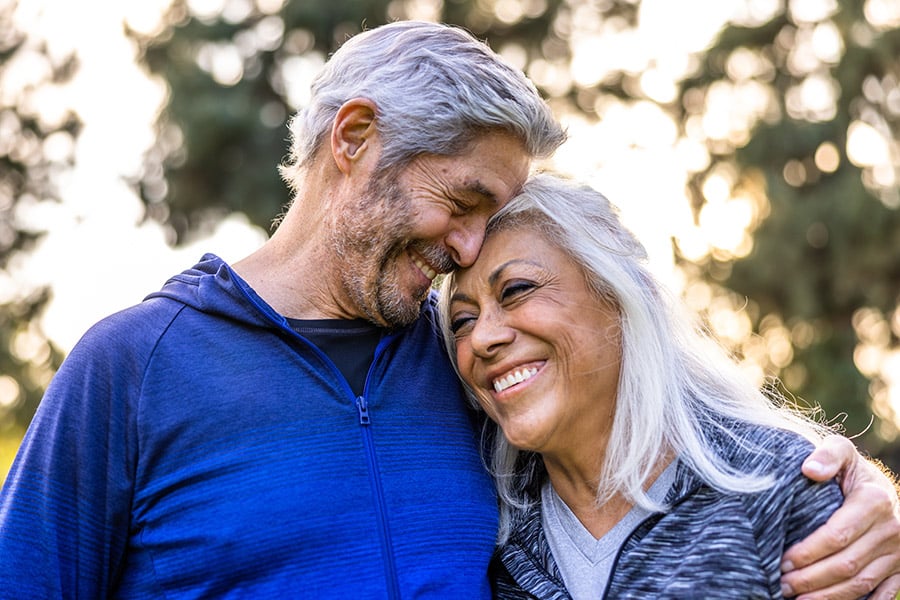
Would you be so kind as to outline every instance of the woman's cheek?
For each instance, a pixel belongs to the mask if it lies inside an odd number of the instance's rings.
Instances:
[[[468,349],[465,340],[458,340],[456,346],[456,361],[458,369],[462,378],[467,384],[472,385],[472,373],[473,367],[471,357],[471,353]]]

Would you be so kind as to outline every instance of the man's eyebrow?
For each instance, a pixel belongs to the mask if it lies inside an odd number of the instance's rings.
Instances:
[[[468,191],[482,196],[488,200],[493,204],[499,204],[495,193],[486,186],[479,180],[476,180],[466,185],[465,188]]]

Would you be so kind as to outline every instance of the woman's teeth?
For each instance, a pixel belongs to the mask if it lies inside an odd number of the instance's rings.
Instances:
[[[534,376],[537,372],[537,368],[530,368],[526,369],[518,370],[504,377],[494,380],[493,385],[496,392],[501,392],[518,383],[520,383]]]

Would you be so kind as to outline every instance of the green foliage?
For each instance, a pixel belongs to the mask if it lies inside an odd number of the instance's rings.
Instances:
[[[47,123],[29,109],[25,90],[11,95],[12,89],[6,89],[0,97],[0,271],[6,272],[22,254],[32,250],[41,233],[21,227],[16,212],[20,203],[55,199],[52,177],[56,166],[44,153],[42,143],[54,134],[77,137],[80,123],[73,114],[59,122]],[[49,291],[45,289],[28,290],[5,290],[0,300],[0,377],[6,378],[0,384],[0,439],[8,432],[24,430],[30,421],[43,393],[48,377],[60,365],[61,357],[31,324],[47,302]],[[31,43],[26,33],[16,29],[12,20],[15,3],[0,5],[0,78],[22,63],[30,64],[35,71],[47,73],[41,80],[31,82],[32,86],[62,82],[68,79],[78,66],[73,58],[53,59],[45,53],[43,47]],[[29,340],[29,356],[15,350],[26,335]],[[10,86],[18,80],[11,78],[6,80]]]
[[[870,405],[870,381],[854,367],[854,352],[860,341],[853,322],[860,309],[874,308],[889,319],[900,299],[900,219],[895,191],[864,183],[869,176],[851,162],[846,151],[850,122],[860,119],[891,132],[894,139],[900,131],[900,114],[862,92],[866,86],[895,85],[900,73],[900,30],[874,31],[864,20],[861,1],[844,1],[832,19],[846,47],[839,60],[826,70],[840,88],[835,115],[825,119],[792,117],[786,100],[792,87],[801,84],[806,74],[791,72],[785,40],[794,36],[799,28],[785,13],[759,27],[727,27],[705,57],[701,72],[683,85],[682,96],[706,90],[717,81],[729,81],[726,64],[733,51],[750,49],[774,63],[775,71],[765,82],[775,90],[778,118],[759,123],[746,146],[715,154],[712,166],[733,162],[746,179],[762,175],[770,213],[755,232],[752,254],[731,264],[730,275],[720,281],[730,289],[748,298],[756,307],[756,331],[767,316],[776,315],[790,327],[802,322],[812,324],[817,334],[809,345],[796,346],[791,370],[804,374],[791,385],[795,395],[822,405],[829,416],[845,413],[847,434],[858,434],[868,427],[873,414]],[[815,154],[825,143],[838,150],[840,163],[836,170],[821,169]],[[874,427],[859,440],[873,452],[888,451]],[[695,204],[700,206],[705,200],[696,193],[706,170],[694,179]],[[883,344],[887,347],[897,347],[897,328]]]
[[[838,0],[839,10],[828,18],[837,29],[845,48],[838,59],[823,69],[840,87],[835,115],[820,119],[790,112],[787,97],[807,74],[793,71],[789,59],[793,39],[802,28],[785,9],[763,23],[727,26],[708,50],[698,56],[695,73],[681,83],[678,102],[664,106],[686,130],[688,121],[702,112],[702,98],[718,83],[733,83],[728,61],[738,52],[749,51],[771,65],[752,79],[772,90],[777,109],[754,125],[749,141],[707,141],[711,164],[693,176],[687,187],[697,211],[707,202],[702,193],[704,177],[724,165],[737,173],[735,186],[747,186],[765,200],[767,213],[754,234],[753,252],[738,260],[716,256],[696,265],[706,279],[746,297],[756,333],[774,316],[790,330],[804,325],[815,331],[809,340],[794,339],[792,363],[771,374],[783,376],[794,395],[823,405],[829,418],[845,412],[848,433],[860,432],[868,423],[870,392],[880,385],[877,375],[864,376],[854,365],[854,352],[861,341],[854,325],[862,309],[873,309],[889,321],[900,296],[900,229],[897,192],[874,185],[872,173],[851,163],[846,151],[848,127],[860,119],[900,139],[900,117],[884,91],[900,80],[900,30],[877,31],[865,22],[862,0]],[[407,9],[415,3],[398,0],[291,0],[267,13],[259,9],[272,2],[247,3],[247,14],[192,15],[185,0],[174,0],[163,32],[149,39],[132,34],[142,50],[145,67],[168,84],[169,97],[157,124],[158,142],[146,157],[144,172],[133,183],[141,192],[149,218],[170,225],[181,242],[231,211],[242,211],[255,223],[266,228],[290,198],[276,170],[288,148],[286,120],[300,101],[286,85],[284,70],[304,68],[300,60],[321,61],[358,30],[409,16]],[[51,176],[54,166],[43,157],[39,141],[58,131],[78,136],[77,118],[50,126],[29,113],[20,99],[0,109],[0,267],[6,270],[18,252],[28,252],[39,232],[22,229],[14,219],[16,206],[28,197],[53,198]],[[522,1],[527,10],[517,19],[500,20],[490,0],[444,0],[434,18],[466,27],[498,49],[514,43],[523,51],[527,64],[539,58],[561,64],[569,59],[573,11],[588,0]],[[46,299],[46,291],[36,290],[0,307],[0,373],[14,377],[23,396],[13,416],[0,414],[0,427],[19,427],[29,420],[48,376],[60,362],[56,352],[41,352],[38,365],[14,352],[15,340],[27,330]],[[554,102],[594,118],[595,99],[612,96],[627,101],[646,98],[639,84],[640,73],[618,72],[591,86],[555,90]],[[28,37],[11,26],[10,6],[0,9],[0,71],[14,60]],[[606,22],[636,23],[639,0],[607,0],[589,4]],[[217,74],[207,59],[217,51],[239,56],[239,77]],[[815,153],[827,142],[840,152],[836,170],[819,168]],[[861,441],[873,452],[886,454],[890,449],[874,428]],[[74,61],[51,62],[51,79],[64,80],[78,66]],[[898,346],[895,331],[880,343]]]

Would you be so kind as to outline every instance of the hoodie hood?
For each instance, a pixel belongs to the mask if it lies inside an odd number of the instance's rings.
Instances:
[[[206,314],[217,315],[255,326],[278,328],[292,330],[286,318],[268,304],[222,259],[211,253],[206,253],[196,265],[170,278],[159,291],[150,294],[144,299],[165,298],[176,301]],[[437,294],[432,290],[420,310],[420,317],[425,317],[430,327],[436,328],[436,316]],[[409,326],[395,331],[407,330]]]
[[[159,298],[168,298],[207,314],[218,315],[256,326],[288,328],[287,321],[250,288],[225,261],[213,254],[208,253],[203,255],[200,261],[192,267],[170,278],[159,291],[150,294],[144,299]]]

